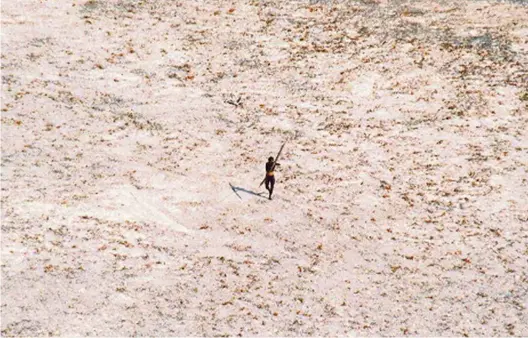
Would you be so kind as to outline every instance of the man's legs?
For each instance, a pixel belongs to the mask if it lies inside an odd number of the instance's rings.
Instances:
[[[268,189],[269,193],[269,200],[273,199],[271,197],[273,192],[275,181],[274,175],[269,177],[270,189]]]

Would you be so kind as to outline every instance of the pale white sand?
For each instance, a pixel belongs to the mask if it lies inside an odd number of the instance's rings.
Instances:
[[[2,1],[2,235],[1,328],[3,336],[84,335],[257,335],[261,336],[356,335],[528,336],[528,7],[519,2],[453,1],[443,2],[410,2],[368,1],[311,4],[299,1],[28,1]],[[288,140],[278,172],[274,202],[240,190],[235,195],[230,185],[258,193],[266,157],[274,155],[283,141]],[[242,107],[225,103],[241,97]]]

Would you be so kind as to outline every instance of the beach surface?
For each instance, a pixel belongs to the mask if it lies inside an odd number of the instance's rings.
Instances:
[[[1,336],[451,336],[528,336],[528,4],[524,1],[308,1],[246,0],[164,1],[144,0],[36,1],[2,1],[1,180]],[[272,202],[259,184],[265,175],[264,164],[285,143]]]

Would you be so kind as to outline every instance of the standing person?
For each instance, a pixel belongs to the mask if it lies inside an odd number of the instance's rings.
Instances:
[[[266,171],[265,186],[269,193],[269,200],[272,200],[272,195],[274,187],[275,182],[274,171],[275,166],[279,166],[281,164],[273,162],[275,161],[273,157],[269,157],[267,162],[266,165]]]

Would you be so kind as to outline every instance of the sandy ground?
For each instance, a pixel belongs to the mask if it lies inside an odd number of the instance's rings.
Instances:
[[[528,7],[524,1],[375,1],[337,2],[258,0],[204,1],[50,1],[6,0],[2,2],[2,147],[1,330],[3,336],[78,335],[189,335],[212,336],[251,335],[357,335],[528,336]],[[287,141],[273,201],[257,195],[267,156],[274,156],[283,141]]]

